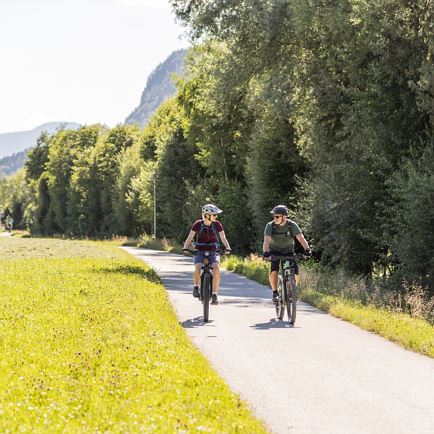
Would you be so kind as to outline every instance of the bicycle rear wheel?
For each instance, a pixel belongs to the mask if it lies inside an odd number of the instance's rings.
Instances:
[[[203,312],[204,322],[208,322],[209,320],[210,295],[211,293],[211,279],[209,274],[205,274],[203,277],[202,282],[203,287],[202,290],[203,297],[202,301],[203,305]]]
[[[287,282],[287,300],[286,307],[288,316],[288,320],[292,326],[295,322],[296,318],[296,310],[297,294],[297,290],[295,282],[295,279],[293,275],[292,276],[290,275],[286,282]]]
[[[278,282],[279,302],[275,304],[276,310],[276,315],[279,320],[283,320],[285,310],[284,305],[284,303],[286,292],[284,288],[283,280],[281,275],[279,275],[278,280],[279,278]]]

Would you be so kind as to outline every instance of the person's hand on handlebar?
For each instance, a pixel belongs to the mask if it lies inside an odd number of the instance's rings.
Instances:
[[[306,257],[310,257],[312,256],[312,252],[310,248],[304,251],[304,256]]]
[[[226,248],[225,251],[225,255],[230,255],[232,251],[231,250],[230,248]]]
[[[263,257],[264,259],[268,259],[270,257],[270,253],[268,250],[267,252],[263,252]]]
[[[190,254],[190,252],[188,248],[183,248],[183,253],[185,256],[189,256]]]

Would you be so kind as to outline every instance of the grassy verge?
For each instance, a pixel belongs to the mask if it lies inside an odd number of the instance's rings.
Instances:
[[[138,238],[130,238],[123,240],[118,241],[121,245],[128,246],[135,246],[150,249],[164,251],[172,253],[182,253],[182,246],[172,241],[165,238],[161,239],[155,239],[149,235],[143,235]]]
[[[244,404],[216,374],[202,355],[190,342],[169,305],[166,293],[152,270],[108,243],[8,238],[0,240],[2,255],[0,270],[0,420],[1,432],[93,432],[136,432],[159,433],[186,432],[234,432],[257,433],[266,432],[261,422],[253,418]]]
[[[366,304],[337,295],[333,295],[312,288],[308,283],[318,280],[315,278],[309,279],[309,273],[314,273],[307,268],[301,267],[300,299],[313,305],[335,316],[350,322],[366,330],[374,332],[404,347],[434,358],[434,327],[428,321],[410,316],[410,315],[376,307],[368,303]],[[268,265],[260,258],[253,256],[245,259],[233,256],[224,258],[222,265],[227,269],[243,275],[263,284],[268,284]]]

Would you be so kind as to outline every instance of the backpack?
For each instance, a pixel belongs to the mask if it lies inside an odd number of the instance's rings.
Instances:
[[[213,221],[211,224],[211,228],[216,238],[217,242],[213,243],[200,243],[196,241],[195,245],[213,245],[218,246],[219,244],[218,240],[219,240],[218,232],[217,231],[215,227],[215,223]],[[198,240],[200,235],[207,227],[202,218],[202,222],[200,227],[197,233],[197,237],[196,239]]]
[[[291,225],[292,221],[288,219],[287,220],[287,231],[286,236],[291,236],[293,239],[294,237]],[[271,225],[272,225],[272,233],[271,237],[276,232],[276,228],[278,225],[273,221]]]

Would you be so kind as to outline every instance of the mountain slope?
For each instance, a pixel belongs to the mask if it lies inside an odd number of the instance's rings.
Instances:
[[[0,159],[0,175],[10,175],[14,173],[24,166],[27,156],[29,149],[16,153],[10,156],[4,157]]]
[[[133,124],[137,123],[139,126],[144,127],[151,116],[164,100],[175,94],[175,87],[171,79],[171,74],[181,74],[183,68],[184,60],[187,50],[183,49],[175,51],[162,63],[155,68],[148,78],[145,89],[142,94],[140,104],[125,120],[125,124]]]
[[[5,133],[0,134],[0,157],[10,156],[33,146],[36,144],[36,140],[41,132],[45,131],[51,134],[55,132],[60,127],[64,126],[65,129],[76,129],[80,127],[80,125],[76,123],[62,122],[49,122],[41,125],[31,130],[26,131]]]

